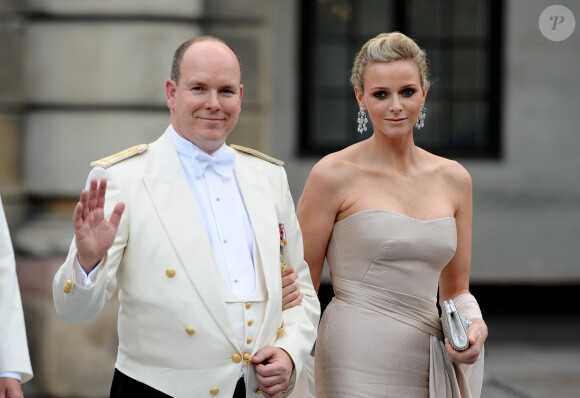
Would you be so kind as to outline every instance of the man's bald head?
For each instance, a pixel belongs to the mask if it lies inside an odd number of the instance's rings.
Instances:
[[[223,44],[226,47],[234,54],[238,62],[240,69],[240,76],[241,74],[241,62],[239,57],[235,50],[227,43],[223,40],[219,38],[213,36],[207,35],[195,37],[186,41],[179,46],[176,50],[173,58],[171,70],[171,74],[170,78],[177,84],[179,84],[180,73],[180,69],[183,57],[186,51],[192,46],[199,43],[211,41]]]

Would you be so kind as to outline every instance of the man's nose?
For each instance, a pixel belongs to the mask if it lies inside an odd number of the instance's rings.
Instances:
[[[209,91],[208,96],[206,103],[206,108],[211,109],[219,109],[220,107],[219,97],[217,91]]]

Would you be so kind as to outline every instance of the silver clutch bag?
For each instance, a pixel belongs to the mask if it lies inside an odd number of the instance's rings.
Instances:
[[[467,329],[471,323],[470,321],[460,315],[454,303],[451,299],[448,301],[444,301],[442,310],[441,321],[445,337],[447,337],[452,347],[458,351],[465,351],[469,346],[469,341],[467,333]]]

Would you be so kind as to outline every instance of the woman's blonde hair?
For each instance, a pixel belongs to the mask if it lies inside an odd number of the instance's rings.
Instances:
[[[390,62],[402,60],[408,60],[414,62],[420,73],[421,85],[424,90],[428,90],[430,83],[428,79],[428,71],[425,51],[420,48],[411,38],[399,32],[393,32],[391,33],[383,33],[367,41],[363,46],[355,58],[350,81],[356,87],[362,92],[363,90],[363,79],[367,66],[375,62]]]

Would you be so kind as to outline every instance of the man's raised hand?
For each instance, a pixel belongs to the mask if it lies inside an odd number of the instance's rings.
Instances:
[[[102,178],[99,183],[95,177],[90,182],[89,189],[81,192],[80,199],[75,208],[73,216],[73,222],[75,233],[76,244],[78,255],[78,261],[87,274],[103,259],[108,250],[113,244],[125,206],[123,202],[117,203],[108,222],[104,216],[105,195],[107,187],[107,182],[106,178]]]

